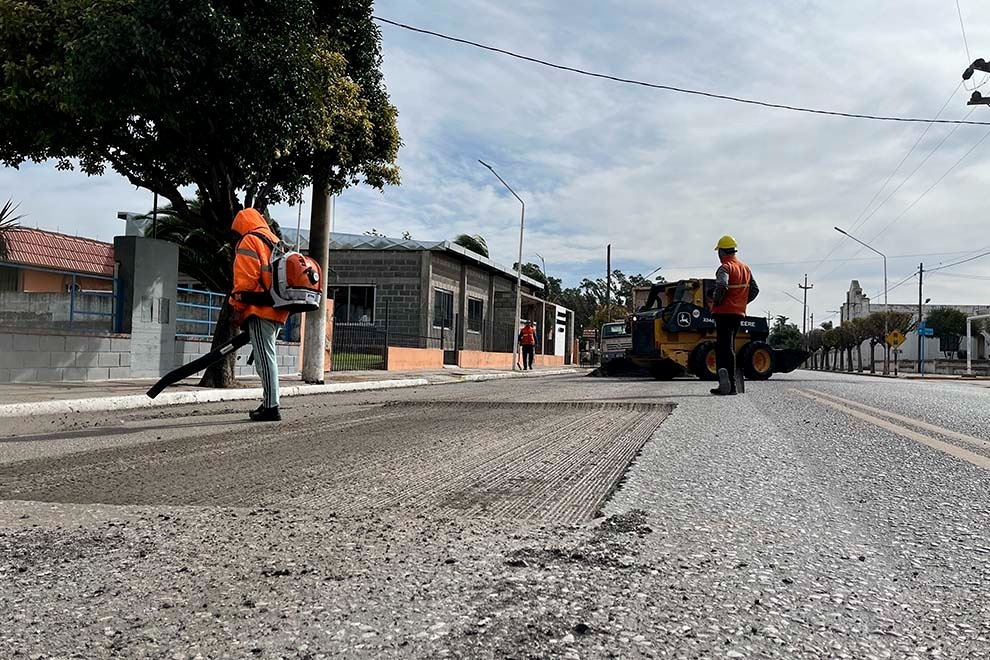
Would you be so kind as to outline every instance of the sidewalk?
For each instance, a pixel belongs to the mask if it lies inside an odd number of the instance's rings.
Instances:
[[[4,384],[0,389],[0,418],[33,415],[134,409],[186,404],[240,400],[261,399],[262,393],[259,380],[256,376],[238,379],[236,388],[224,389],[202,388],[197,386],[198,378],[188,379],[174,385],[153,400],[144,394],[157,381],[153,379],[135,379],[108,381]],[[374,371],[329,372],[323,385],[307,385],[297,376],[280,378],[281,396],[298,396],[484,381],[506,378],[527,378],[582,373],[587,370],[577,367],[536,369],[532,372],[451,368],[439,370],[402,372]]]

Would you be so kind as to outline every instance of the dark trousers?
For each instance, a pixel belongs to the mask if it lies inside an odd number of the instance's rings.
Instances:
[[[732,389],[735,390],[735,375],[736,365],[735,340],[743,317],[730,314],[713,314],[717,329],[716,344],[716,361],[717,369],[726,369]]]
[[[535,357],[535,345],[522,345],[522,353],[523,369],[531,369],[532,371]]]

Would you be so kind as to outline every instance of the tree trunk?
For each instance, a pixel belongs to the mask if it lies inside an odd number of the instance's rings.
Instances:
[[[219,232],[231,233],[231,225],[234,217],[240,209],[234,192],[218,186],[217,189],[210,189],[206,194],[202,183],[199,188],[204,197],[203,203],[204,221],[213,224]],[[226,357],[205,370],[199,384],[203,387],[220,388],[232,388],[235,383],[235,374],[236,352],[232,352]],[[232,308],[226,298],[219,315],[210,349],[215,349],[230,340],[239,330],[232,325]],[[228,264],[231,274],[231,283],[233,263]]]
[[[875,375],[875,352],[876,344],[875,340],[871,339],[870,346],[870,373]]]
[[[863,360],[862,353],[862,346],[861,342],[856,345],[857,352],[858,370],[861,374],[864,370],[862,360]]]
[[[228,356],[207,368],[198,384],[202,387],[219,388],[228,388],[233,387],[235,380],[235,373],[234,368],[236,361],[236,352],[231,352]],[[225,301],[219,315],[211,345],[211,351],[230,340],[239,330],[232,325],[232,309],[229,302]]]
[[[850,346],[847,349],[847,355],[848,359],[847,364],[847,372],[854,372],[853,352],[852,354],[853,348],[854,347]]]

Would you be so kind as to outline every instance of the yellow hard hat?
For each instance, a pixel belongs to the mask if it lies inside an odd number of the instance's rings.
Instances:
[[[738,246],[736,240],[732,236],[728,235],[723,235],[719,240],[715,249],[717,250],[730,249],[737,249]]]

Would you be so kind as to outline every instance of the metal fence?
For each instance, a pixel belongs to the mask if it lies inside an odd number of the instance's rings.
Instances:
[[[382,370],[387,369],[387,355],[389,342],[387,329],[375,324],[348,324],[335,322],[332,335],[331,371]]]
[[[181,287],[177,289],[177,337],[184,339],[212,339],[227,294]],[[293,342],[299,340],[299,315],[290,315],[278,337],[279,341]]]
[[[52,292],[38,292],[6,291],[0,292],[0,324],[11,325],[21,328],[36,328],[70,330],[75,332],[118,333],[123,331],[120,283],[113,277],[88,274],[64,274],[70,278],[66,291]],[[82,290],[79,279],[107,281],[112,287],[108,290]]]

